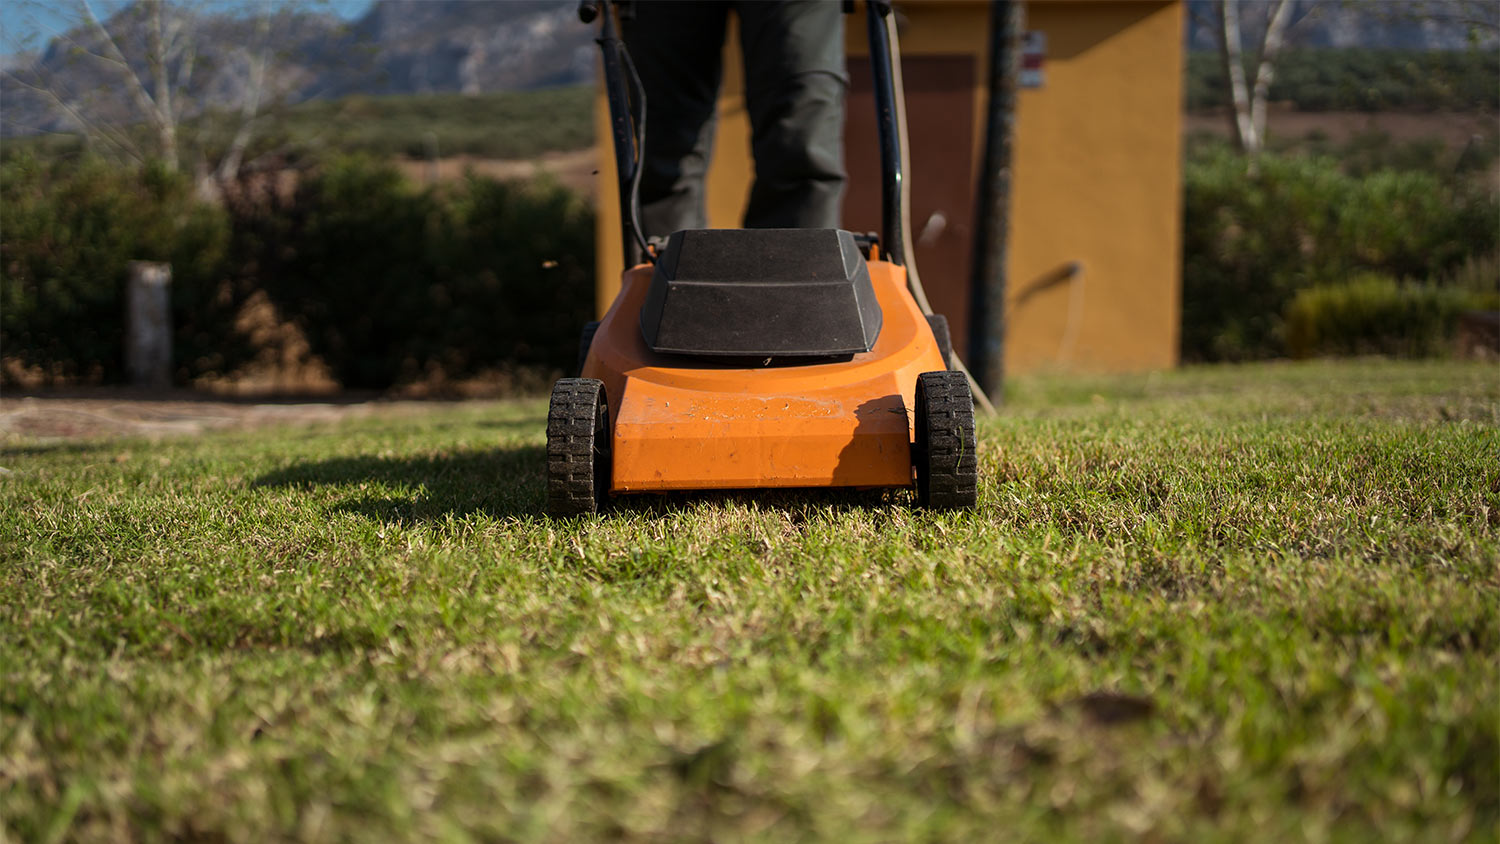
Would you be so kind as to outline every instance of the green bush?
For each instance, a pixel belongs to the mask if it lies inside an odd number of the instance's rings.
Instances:
[[[1472,181],[1487,178],[1487,172],[1500,157],[1500,134],[1493,133],[1477,135],[1461,147],[1451,147],[1439,137],[1430,137],[1401,140],[1382,130],[1371,129],[1355,133],[1341,143],[1332,143],[1325,133],[1313,132],[1302,138],[1272,138],[1272,148],[1282,152],[1297,152],[1336,159],[1345,173],[1359,178],[1383,170],[1424,172],[1448,182]]]
[[[1245,159],[1215,147],[1190,158],[1184,168],[1183,357],[1188,360],[1238,360],[1279,356],[1286,352],[1284,314],[1296,291],[1315,285],[1339,283],[1362,270],[1410,278],[1445,278],[1472,256],[1494,253],[1500,234],[1500,203],[1480,185],[1446,183],[1429,173],[1381,171],[1358,177],[1345,174],[1332,159],[1264,155],[1255,174],[1247,173]]]
[[[0,351],[29,371],[39,370],[55,381],[119,381],[123,375],[124,280],[130,259],[166,261],[173,265],[174,354],[181,382],[201,374],[230,372],[256,351],[234,325],[240,307],[257,291],[265,293],[281,318],[295,323],[344,387],[382,388],[430,376],[461,377],[493,368],[566,369],[574,361],[578,330],[593,312],[593,214],[586,204],[554,183],[512,184],[472,177],[448,189],[417,190],[390,165],[359,157],[335,160],[305,177],[291,194],[261,192],[232,197],[226,209],[194,201],[189,179],[157,169],[119,170],[96,161],[48,169],[29,156],[15,156],[0,169]]]
[[[1343,284],[1319,285],[1298,291],[1287,306],[1285,318],[1288,350],[1295,357],[1375,354],[1404,357],[1434,356],[1448,351],[1453,340],[1459,314],[1466,310],[1496,306],[1495,297],[1484,297],[1457,286],[1402,284],[1388,276],[1365,272]]]
[[[190,179],[157,167],[121,171],[92,159],[66,168],[48,167],[29,156],[17,156],[0,168],[0,348],[6,357],[57,380],[115,381],[123,375],[124,291],[129,260],[163,261],[172,263],[174,310],[180,314],[208,296],[217,282],[228,238],[227,217],[219,210],[193,200]]]
[[[453,227],[449,233],[449,260],[460,269],[451,290],[441,293],[455,304],[448,326],[450,365],[463,370],[476,368],[483,359],[502,359],[525,365],[569,369],[576,359],[579,330],[593,315],[595,226],[592,206],[546,178],[528,183],[505,183],[471,176],[454,199]]]
[[[1489,306],[1493,309],[1500,309],[1500,253],[1470,255],[1445,279],[1445,283],[1470,291],[1485,301],[1496,300],[1497,304]]]
[[[455,377],[499,366],[567,368],[576,353],[577,332],[592,312],[593,268],[593,214],[586,204],[552,183],[514,184],[472,177],[450,190],[416,190],[389,164],[355,156],[335,161],[304,181],[289,202],[240,214],[236,223],[238,260],[258,266],[256,276],[283,314],[295,319],[313,348],[344,386],[380,388],[438,373]]]
[[[303,181],[289,203],[270,209],[264,218],[236,220],[242,262],[257,261],[257,279],[284,315],[302,327],[313,350],[328,363],[336,379],[348,387],[386,387],[403,374],[403,362],[420,354],[413,346],[417,325],[424,322],[434,305],[429,296],[442,269],[432,253],[434,233],[447,228],[446,210],[433,192],[413,190],[393,168],[357,157],[338,161]]]

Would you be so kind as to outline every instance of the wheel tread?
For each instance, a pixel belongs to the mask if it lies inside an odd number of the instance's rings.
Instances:
[[[563,378],[554,385],[548,412],[547,435],[547,512],[554,516],[584,515],[598,512],[607,501],[611,458],[607,417],[607,402],[602,383],[595,379]]]
[[[914,447],[914,461],[917,467],[917,488],[919,504],[935,509],[960,509],[974,506],[977,499],[977,454],[972,395],[965,377],[961,372],[945,371],[924,373],[919,376],[917,394],[917,442]]]

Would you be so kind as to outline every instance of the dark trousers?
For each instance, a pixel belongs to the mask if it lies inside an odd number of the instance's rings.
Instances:
[[[845,178],[842,137],[847,76],[845,72],[842,4],[836,0],[770,0],[675,2],[634,0],[632,17],[623,23],[623,37],[647,95],[646,137],[640,193],[646,235],[663,236],[684,228],[707,228],[703,186],[710,158],[722,69],[722,50],[730,7],[738,13],[745,66],[746,105],[751,124],[755,177],[743,223],[749,228],[837,228]]]

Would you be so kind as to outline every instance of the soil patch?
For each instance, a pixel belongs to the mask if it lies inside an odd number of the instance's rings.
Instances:
[[[41,441],[131,437],[160,437],[193,435],[211,431],[336,422],[348,418],[374,416],[409,416],[430,411],[450,402],[385,400],[370,394],[343,394],[318,401],[220,401],[186,390],[152,392],[123,389],[95,389],[3,398],[0,402],[0,454],[8,446]]]
[[[395,164],[407,178],[418,185],[460,179],[470,170],[477,175],[504,181],[525,180],[545,174],[581,196],[593,199],[597,193],[597,166],[599,151],[595,148],[581,150],[547,153],[535,159],[517,160],[491,159],[472,156],[454,156],[428,161],[405,158],[396,159]]]
[[[1476,136],[1487,137],[1496,134],[1495,116],[1471,112],[1404,113],[1400,112],[1302,112],[1272,104],[1267,122],[1270,134],[1284,138],[1303,138],[1314,132],[1323,132],[1332,142],[1343,142],[1354,136],[1373,131],[1386,132],[1393,140],[1406,141],[1429,138],[1440,139],[1453,148],[1462,148]],[[1228,111],[1216,111],[1184,113],[1183,133],[1207,132],[1228,137],[1230,130]]]

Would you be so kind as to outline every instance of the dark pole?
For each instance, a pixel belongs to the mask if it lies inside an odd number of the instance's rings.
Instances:
[[[1018,0],[993,0],[991,13],[989,95],[983,160],[979,183],[970,312],[969,352],[971,372],[978,385],[998,403],[1003,399],[1007,244],[1010,210],[1012,142],[1015,121],[1016,89],[1020,58],[1020,42],[1024,27],[1024,4]]]
[[[905,265],[905,247],[900,220],[904,179],[901,163],[900,137],[898,129],[892,66],[893,58],[884,18],[892,12],[889,2],[866,2],[866,15],[882,174],[882,214],[881,251],[890,262],[899,265]]]

